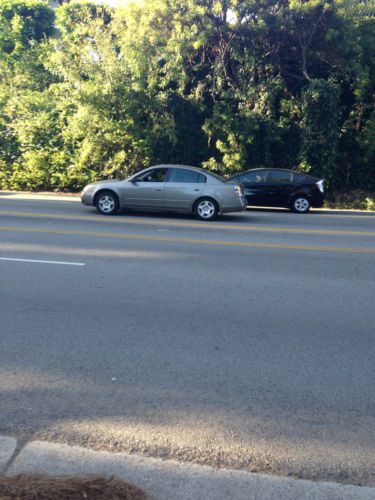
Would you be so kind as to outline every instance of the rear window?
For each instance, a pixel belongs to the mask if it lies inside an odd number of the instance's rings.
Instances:
[[[213,177],[219,181],[223,183],[226,183],[227,181],[226,179],[219,175],[211,171],[209,171],[209,175]]]

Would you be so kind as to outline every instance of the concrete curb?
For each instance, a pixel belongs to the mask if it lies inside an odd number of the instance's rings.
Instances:
[[[17,448],[17,443],[16,439],[8,437],[2,436],[0,436],[0,472],[2,472],[11,459],[15,452]]]
[[[0,436],[0,461],[2,472],[7,462],[14,456],[6,472],[7,476],[22,473],[38,473],[50,475],[67,475],[100,474],[122,478],[144,489],[149,495],[158,500],[196,500],[201,499],[230,500],[299,500],[303,499],[314,500],[341,500],[345,499],[356,500],[375,500],[375,488],[342,485],[333,483],[323,483],[264,475],[241,471],[234,471],[178,462],[173,460],[167,461],[124,453],[113,453],[91,450],[76,446],[38,441],[28,442],[15,457],[16,440]]]
[[[48,193],[44,192],[38,193],[27,192],[5,191],[0,191],[0,198],[6,199],[19,200],[38,200],[47,201],[80,202],[80,194],[70,193]]]
[[[61,201],[80,202],[80,193],[49,192],[14,191],[0,190],[0,198],[10,197],[13,199],[19,199],[28,200],[37,199],[51,201]],[[371,211],[355,209],[350,209],[321,208],[317,209],[311,209],[311,212],[320,214],[333,215],[337,214],[340,215],[375,215],[375,211]],[[286,210],[282,208],[279,209],[274,207],[263,207],[249,206],[250,211],[261,211],[270,210],[275,212],[279,211],[283,212]]]

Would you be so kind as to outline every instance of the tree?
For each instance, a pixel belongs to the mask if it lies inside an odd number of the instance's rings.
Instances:
[[[0,84],[0,182],[3,187],[80,189],[86,182],[99,178],[124,176],[152,163],[172,162],[202,165],[225,174],[257,166],[275,166],[287,168],[303,168],[327,179],[333,190],[375,186],[374,108],[375,57],[372,48],[375,43],[374,0],[185,0],[153,0],[116,9],[90,2],[66,2],[54,11],[45,2],[34,0],[4,0],[0,7],[1,30],[0,43],[2,76]]]

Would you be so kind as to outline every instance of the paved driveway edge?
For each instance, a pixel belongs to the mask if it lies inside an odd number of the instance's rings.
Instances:
[[[8,464],[12,458],[17,448],[17,443],[16,439],[9,437],[4,436],[0,436],[0,472],[2,472]]]

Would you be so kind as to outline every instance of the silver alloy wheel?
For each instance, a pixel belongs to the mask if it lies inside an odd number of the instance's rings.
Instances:
[[[198,204],[197,209],[199,216],[205,219],[207,219],[211,218],[215,215],[216,211],[216,208],[213,202],[209,200],[203,200]]]
[[[302,197],[295,199],[293,204],[296,211],[299,212],[305,212],[309,209],[310,205],[308,200],[306,198]]]
[[[112,212],[115,207],[115,201],[112,196],[108,195],[104,195],[99,198],[98,203],[98,208],[104,213],[108,213]]]

